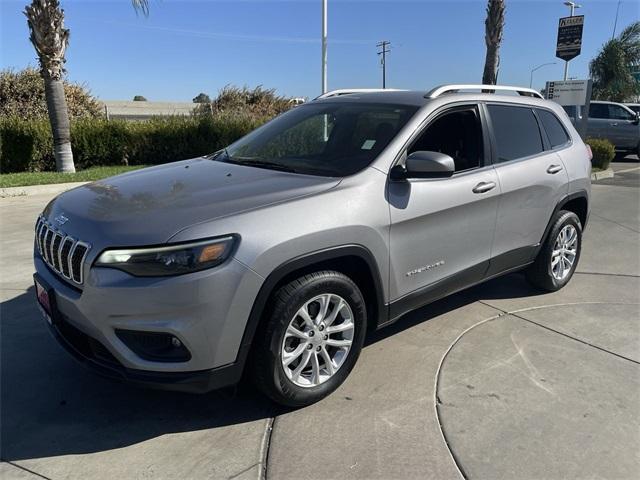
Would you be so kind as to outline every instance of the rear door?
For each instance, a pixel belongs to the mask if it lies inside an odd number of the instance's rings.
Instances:
[[[488,276],[527,263],[532,259],[556,205],[568,192],[568,176],[562,161],[557,151],[568,146],[567,142],[554,148],[550,144],[539,124],[538,116],[531,107],[506,104],[491,103],[486,106],[491,127],[492,137],[492,158],[501,189],[496,225],[496,230],[492,248],[490,269]]]
[[[613,143],[614,141],[610,134],[610,122],[608,105],[604,103],[592,103],[589,108],[588,127],[588,136],[596,138],[607,139]]]

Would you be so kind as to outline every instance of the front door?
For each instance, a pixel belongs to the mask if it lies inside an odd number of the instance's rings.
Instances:
[[[496,220],[497,202],[500,191],[495,170],[485,160],[485,137],[482,126],[481,114],[477,105],[463,105],[449,108],[438,115],[408,147],[406,154],[416,151],[437,151],[453,156],[456,172],[450,178],[416,179],[387,183],[391,217],[390,248],[390,296],[392,301],[391,318],[404,312],[393,309],[393,301],[411,299],[404,310],[414,308],[451,290],[479,281],[484,275],[487,267]]]

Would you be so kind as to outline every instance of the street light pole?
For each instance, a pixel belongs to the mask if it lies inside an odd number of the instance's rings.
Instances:
[[[322,0],[322,94],[327,93],[327,31],[327,0]]]
[[[537,66],[530,71],[530,82],[529,87],[532,88],[533,77],[533,73],[539,69],[545,66],[554,65],[557,63],[555,62],[548,62],[550,63],[545,63]]]
[[[580,8],[582,6],[572,1],[566,1],[565,0],[564,5],[570,7],[570,16],[573,17],[574,15],[575,9]],[[568,76],[568,67],[569,61],[568,59],[565,63],[564,72],[564,76],[563,80],[566,81]]]

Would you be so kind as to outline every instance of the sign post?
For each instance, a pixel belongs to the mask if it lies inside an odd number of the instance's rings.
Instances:
[[[563,106],[576,106],[575,119],[574,119],[576,128],[583,139],[586,137],[587,129],[588,115],[592,90],[592,79],[587,80],[555,81],[546,82],[545,90],[547,99],[555,102]]]
[[[556,57],[565,61],[564,80],[567,80],[568,70],[568,64],[570,60],[576,57],[580,54],[581,50],[582,37],[584,21],[584,15],[559,18],[559,22],[556,51]]]

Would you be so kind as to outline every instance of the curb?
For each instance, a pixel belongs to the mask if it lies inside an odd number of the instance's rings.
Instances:
[[[614,173],[613,169],[609,168],[607,169],[599,172],[595,172],[591,174],[591,180],[594,181],[610,178],[614,177]]]
[[[73,182],[69,183],[64,183],[14,187],[0,188],[0,198],[35,195],[42,194],[58,194],[68,190],[92,182]]]

